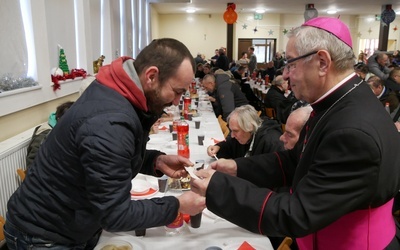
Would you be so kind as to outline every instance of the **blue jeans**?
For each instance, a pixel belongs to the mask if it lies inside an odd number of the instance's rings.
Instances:
[[[98,241],[101,234],[102,230],[100,230],[89,240],[85,243],[78,245],[65,245],[52,241],[29,235],[24,232],[7,220],[4,227],[4,231],[5,237],[7,244],[8,250],[19,250],[30,249],[39,250],[43,249],[62,250],[85,250],[94,249]]]

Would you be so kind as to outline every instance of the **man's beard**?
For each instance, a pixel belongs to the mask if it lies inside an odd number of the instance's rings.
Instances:
[[[161,93],[160,88],[156,88],[158,89],[153,89],[148,92],[147,92],[146,96],[147,104],[149,111],[149,112],[157,114],[162,114],[164,108],[171,105],[172,104],[165,104],[162,99],[161,97]]]

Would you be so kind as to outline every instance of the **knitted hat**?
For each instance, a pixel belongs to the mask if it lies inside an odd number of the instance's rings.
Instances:
[[[327,17],[317,17],[312,19],[311,19],[303,24],[302,26],[309,26],[321,29],[326,31],[334,35],[347,45],[352,48],[352,41],[349,29],[347,25],[337,18]]]

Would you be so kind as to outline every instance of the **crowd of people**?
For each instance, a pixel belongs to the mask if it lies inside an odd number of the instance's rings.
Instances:
[[[369,58],[359,57],[356,67],[349,28],[337,18],[317,17],[288,32],[288,40],[285,56],[278,52],[264,70],[258,68],[254,47],[249,47],[234,65],[230,64],[224,48],[217,49],[209,64],[201,52],[194,59],[185,45],[174,39],[155,39],[141,51],[135,60],[124,56],[100,68],[99,72],[77,101],[70,105],[41,145],[30,166],[25,180],[9,200],[7,218],[4,229],[9,249],[23,249],[45,245],[47,249],[94,249],[102,231],[128,231],[166,225],[172,222],[179,213],[194,215],[199,213],[206,207],[215,214],[252,232],[269,236],[275,248],[284,237],[296,239],[295,248],[304,249],[400,249],[400,227],[393,216],[393,209],[400,187],[400,144],[398,128],[400,69],[388,67],[388,54],[380,52]],[[194,165],[189,159],[176,155],[167,155],[157,150],[146,150],[146,144],[153,125],[160,121],[165,107],[178,104],[183,94],[189,89],[194,76],[200,77],[202,86],[208,93],[216,115],[227,121],[231,132],[225,141],[207,147],[207,155],[220,157],[207,168],[196,172],[200,179],[191,181],[192,189],[177,197],[169,196],[144,200],[130,200],[131,181],[138,173],[175,178],[188,176],[183,166]],[[271,85],[262,104],[275,109],[279,115],[273,119],[258,115],[259,102],[244,84],[254,73],[271,78]],[[383,107],[389,102],[390,117]]]
[[[367,58],[367,54],[361,51],[358,57],[357,64],[355,64],[354,69],[357,75],[365,81],[367,82],[373,92],[381,102],[384,107],[389,102],[390,109],[389,113],[397,128],[400,130],[400,121],[397,112],[400,108],[399,104],[400,98],[400,55],[398,50],[391,52],[387,52],[377,51]]]

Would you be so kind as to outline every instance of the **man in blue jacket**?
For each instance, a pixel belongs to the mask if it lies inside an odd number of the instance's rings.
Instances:
[[[157,176],[164,174],[177,178],[187,175],[183,167],[192,164],[188,159],[178,156],[169,156],[157,151],[146,151],[146,144],[151,126],[158,118],[165,107],[173,104],[177,105],[181,96],[188,89],[194,74],[194,61],[187,47],[175,39],[159,39],[151,42],[136,58],[122,57],[101,68],[94,81],[63,117],[41,147],[20,188],[13,194],[8,203],[8,211],[5,228],[9,249],[26,249],[31,246],[35,247],[46,246],[46,249],[94,249],[103,228],[108,231],[127,231],[166,225],[173,222],[179,212],[195,215],[203,210],[205,203],[204,199],[192,192],[186,192],[178,197],[166,197],[135,201],[130,199],[131,181],[139,172]]]

